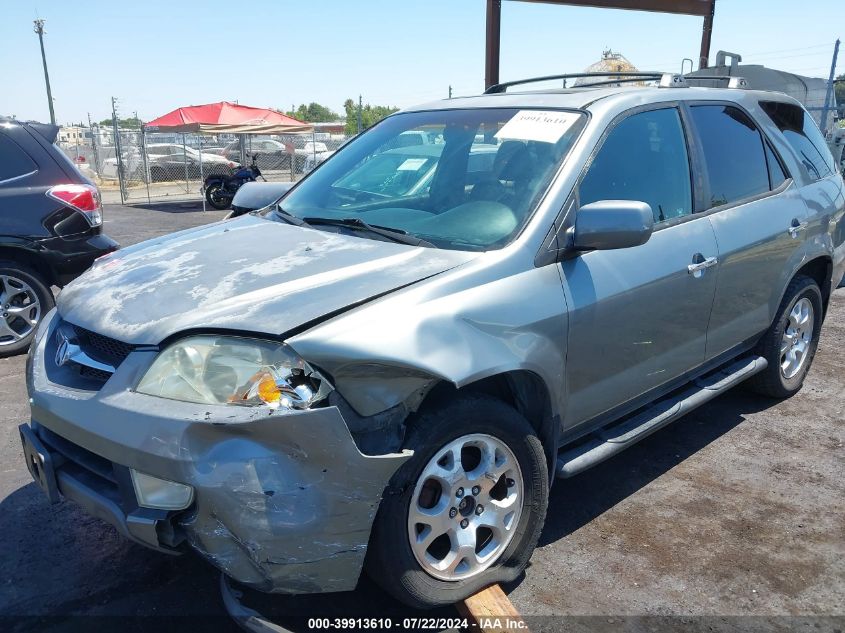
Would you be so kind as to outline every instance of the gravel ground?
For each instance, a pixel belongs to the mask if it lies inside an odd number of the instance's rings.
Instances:
[[[782,403],[757,397],[738,389],[714,401],[615,458],[575,478],[555,483],[545,529],[526,576],[508,590],[517,609],[527,616],[558,615],[602,616],[570,621],[576,630],[615,630],[622,616],[684,616],[700,623],[716,616],[734,616],[731,630],[812,629],[815,623],[793,619],[797,616],[843,616],[845,609],[845,472],[845,287],[835,291],[814,364],[802,392]],[[217,573],[196,556],[168,557],[123,541],[109,526],[87,516],[68,502],[50,507],[24,467],[16,427],[29,416],[23,376],[25,357],[0,360],[0,532],[6,537],[0,556],[0,628],[76,631],[80,621],[72,615],[131,616],[169,616],[120,624],[122,630],[160,630],[177,616],[197,618],[193,628],[234,630],[222,615]],[[224,212],[198,211],[195,204],[145,209],[109,205],[106,210],[106,231],[124,245],[221,218]],[[322,615],[338,604],[354,605],[373,614],[402,611],[367,583],[357,593],[325,599],[277,599],[282,608]],[[842,620],[824,621],[821,630],[842,629]],[[116,620],[102,620],[99,629],[116,630]]]

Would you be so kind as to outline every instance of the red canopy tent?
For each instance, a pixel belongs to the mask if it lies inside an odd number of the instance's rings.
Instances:
[[[145,129],[151,132],[204,133],[272,134],[311,131],[313,126],[271,109],[251,107],[223,101],[216,103],[178,108],[146,124]]]

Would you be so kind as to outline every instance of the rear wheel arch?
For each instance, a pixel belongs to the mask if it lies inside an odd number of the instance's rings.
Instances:
[[[419,405],[418,412],[434,408],[463,394],[476,393],[488,395],[503,401],[521,414],[532,426],[543,446],[550,472],[551,483],[558,448],[560,425],[559,418],[552,406],[551,393],[544,380],[537,374],[528,370],[512,370],[488,376],[458,388],[454,384],[447,381],[440,381],[431,388]],[[413,425],[413,420],[408,421]]]
[[[50,266],[36,253],[26,248],[18,246],[0,245],[0,261],[16,263],[26,267],[37,273],[41,276],[45,283],[49,286],[56,284],[55,276]]]
[[[832,285],[831,281],[833,264],[831,257],[824,255],[810,260],[802,265],[793,275],[789,282],[800,276],[805,276],[814,280],[821,290],[822,296],[823,311],[826,313],[827,308],[832,291]],[[785,288],[781,298],[781,302],[787,290]]]

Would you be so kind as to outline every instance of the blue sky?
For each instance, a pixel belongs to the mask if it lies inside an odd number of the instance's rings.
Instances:
[[[0,0],[0,63],[3,69],[0,91],[0,114],[14,114],[19,118],[48,120],[48,115],[38,42],[31,25],[36,16],[47,20],[45,41],[57,121],[101,120],[110,114],[110,96],[118,96],[122,116],[136,112],[147,121],[178,106],[229,100],[251,105],[287,109],[294,103],[317,101],[340,111],[344,100],[362,95],[366,103],[403,106],[444,97],[451,83],[455,95],[476,93],[483,88],[485,0],[225,0],[107,0]],[[640,69],[679,70],[682,58],[698,56],[702,19],[697,17],[504,1],[502,12],[502,79],[579,71],[599,58],[604,47],[620,51]],[[717,0],[711,60],[719,48],[741,53],[747,61],[813,76],[827,76],[835,38],[845,35],[841,0]],[[845,44],[837,70],[845,73]]]

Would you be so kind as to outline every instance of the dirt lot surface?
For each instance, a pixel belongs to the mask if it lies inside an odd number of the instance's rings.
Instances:
[[[619,616],[746,616],[730,619],[732,630],[842,630],[841,619],[827,620],[820,626],[787,616],[843,616],[845,607],[845,287],[835,292],[814,365],[801,393],[786,402],[771,401],[737,390],[704,406],[621,455],[578,477],[554,484],[546,528],[525,577],[508,591],[516,607],[525,615],[576,615],[600,617],[569,622],[578,630],[619,630]],[[123,541],[113,529],[67,503],[50,507],[24,468],[16,426],[29,418],[23,375],[25,356],[0,361],[0,532],[4,540],[0,555],[0,628],[24,630],[81,630],[75,615],[220,617],[214,620],[198,620],[187,630],[236,629],[223,616],[216,572],[195,556],[169,557]],[[113,206],[106,208],[106,231],[125,245],[221,218],[224,212],[199,212],[194,205],[149,209]],[[402,611],[367,583],[359,592],[324,600],[280,599],[280,603],[322,614],[322,604],[354,603],[378,617],[380,608],[397,614]],[[160,630],[173,618],[127,622],[120,630]],[[116,630],[115,621],[86,621],[85,629]],[[537,628],[557,628],[552,620],[537,620]]]

